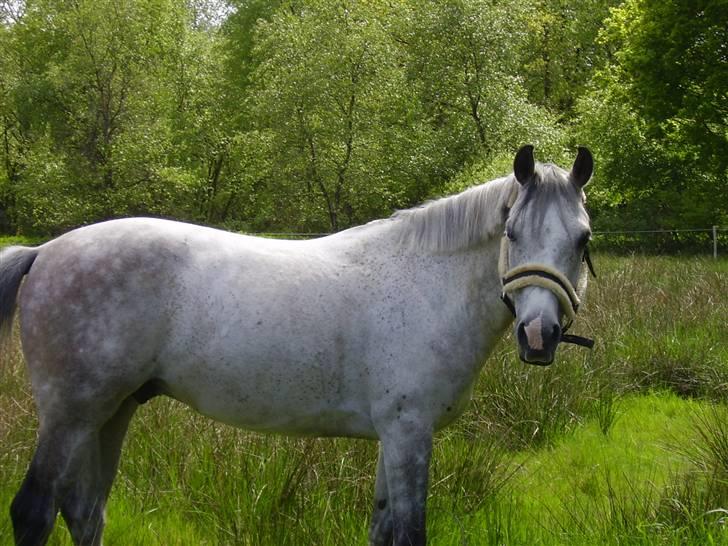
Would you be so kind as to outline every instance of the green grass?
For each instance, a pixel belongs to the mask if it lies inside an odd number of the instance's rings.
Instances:
[[[534,543],[556,544],[563,543],[671,543],[691,534],[701,544],[708,536],[728,539],[728,535],[722,536],[719,528],[696,531],[677,521],[660,521],[666,500],[675,498],[674,490],[690,475],[697,479],[697,469],[677,446],[696,441],[695,419],[712,407],[707,402],[682,399],[671,393],[655,393],[641,396],[632,395],[619,402],[619,418],[608,435],[604,435],[594,420],[588,421],[572,435],[561,439],[551,448],[538,452],[524,462],[524,474],[512,483],[520,503],[528,513],[539,513],[534,522]]]
[[[0,235],[0,249],[6,246],[17,245],[34,246],[43,243],[47,239],[35,237],[17,236],[12,236]]]
[[[499,345],[480,378],[470,411],[435,440],[427,524],[432,545],[728,544],[728,411],[725,404],[728,381],[728,261],[634,257],[626,258],[600,257],[596,263],[600,278],[591,284],[587,305],[574,330],[597,339],[593,352],[575,347],[562,348],[554,366],[544,369],[519,363],[510,335]],[[365,544],[375,469],[375,443],[340,439],[291,439],[253,434],[217,424],[168,399],[157,399],[142,407],[133,421],[107,513],[106,544],[238,544],[242,545]],[[36,422],[24,366],[16,346],[0,371],[0,506],[8,507],[32,454]],[[0,545],[10,544],[11,528],[6,509],[0,517]],[[60,519],[50,544],[71,544]]]
[[[607,436],[602,433],[595,418],[587,420],[572,433],[556,439],[550,447],[516,452],[504,450],[487,438],[476,438],[461,430],[446,431],[436,441],[429,511],[432,544],[704,544],[728,544],[728,535],[717,521],[723,514],[699,522],[706,525],[695,529],[666,512],[666,503],[677,496],[686,479],[705,480],[710,474],[677,446],[701,442],[695,421],[715,407],[708,401],[686,399],[663,392],[644,395],[630,395],[619,401],[619,417]],[[146,409],[131,433],[121,471],[108,508],[107,544],[341,544],[343,536],[351,544],[365,544],[375,447],[367,442],[344,440],[297,440],[253,435],[211,423],[175,403],[160,402]],[[50,544],[71,544],[63,526],[59,525]],[[18,482],[23,466],[15,468],[7,458],[2,462]],[[13,488],[5,484],[0,502],[9,503]],[[705,506],[695,517],[702,518],[708,510],[726,505]],[[0,527],[3,537],[10,530],[7,520]],[[171,427],[159,430],[160,420]]]

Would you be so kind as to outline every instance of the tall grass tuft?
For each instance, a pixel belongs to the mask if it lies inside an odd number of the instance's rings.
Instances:
[[[634,256],[627,260],[606,259],[601,261],[603,271],[598,281],[590,286],[588,312],[585,316],[589,329],[598,338],[600,359],[613,381],[616,377],[620,390],[639,391],[667,388],[682,396],[706,396],[717,400],[724,399],[728,393],[728,308],[725,299],[728,288],[728,270],[722,262],[705,259],[650,258]]]
[[[588,398],[584,396],[589,390],[590,375],[584,359],[572,358],[546,369],[537,368],[521,363],[515,355],[512,346],[513,342],[509,336],[501,345],[489,362],[481,377],[476,394],[473,399],[474,419],[467,425],[488,434],[501,438],[503,443],[512,449],[534,448],[547,445],[555,438],[577,426],[584,415],[589,404]]]
[[[672,489],[665,494],[661,507],[661,516],[664,521],[680,522],[685,529],[693,534],[703,534],[713,528],[728,529],[728,408],[724,405],[714,405],[694,410],[692,416],[696,438],[694,442],[674,442],[673,449],[682,454],[690,462],[690,468],[676,482]]]
[[[619,405],[618,401],[619,395],[612,386],[600,385],[597,389],[596,394],[596,398],[594,399],[592,412],[596,418],[600,430],[606,437],[614,425],[619,415],[618,411]]]

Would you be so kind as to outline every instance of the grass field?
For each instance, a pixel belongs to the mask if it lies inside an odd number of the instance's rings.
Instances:
[[[486,365],[468,413],[436,438],[428,511],[429,542],[435,545],[728,544],[728,262],[694,258],[596,256],[599,279],[592,282],[583,315],[574,330],[598,341],[592,353],[577,347],[561,348],[555,364],[547,370],[518,362],[511,336],[505,338]],[[140,409],[128,435],[120,470],[108,508],[107,545],[145,544],[158,545],[236,544],[245,545],[320,545],[365,544],[377,448],[371,441],[296,439],[256,435],[214,423],[169,399],[156,399]],[[0,545],[11,544],[11,528],[6,508],[20,483],[33,449],[36,421],[22,358],[15,346],[0,369]],[[50,544],[71,544],[60,519]]]

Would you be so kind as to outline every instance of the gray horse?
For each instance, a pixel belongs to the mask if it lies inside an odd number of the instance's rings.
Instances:
[[[20,315],[20,333],[40,422],[38,445],[24,481],[10,508],[17,545],[45,544],[60,509],[76,545],[101,545],[105,504],[113,481],[128,424],[139,404],[159,394],[170,396],[217,420],[251,430],[298,435],[362,437],[379,440],[380,446],[370,538],[371,545],[425,545],[425,506],[433,433],[452,422],[465,408],[481,366],[513,318],[500,298],[503,293],[516,316],[516,335],[522,360],[550,364],[563,332],[563,324],[576,311],[583,254],[590,232],[582,189],[592,174],[592,157],[581,147],[571,172],[534,162],[532,146],[525,146],[515,157],[514,174],[366,225],[308,242],[255,238],[177,222],[143,218],[116,220],[77,229],[36,248],[12,247],[0,254],[0,328],[8,335],[17,298]]]

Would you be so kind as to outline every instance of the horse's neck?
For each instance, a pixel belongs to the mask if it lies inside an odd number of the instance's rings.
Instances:
[[[441,302],[450,296],[453,301],[448,310],[451,320],[458,322],[462,333],[458,342],[470,347],[474,358],[473,366],[481,365],[511,321],[511,315],[500,298],[502,286],[499,271],[500,244],[507,214],[503,211],[511,206],[517,193],[518,186],[513,177],[506,177],[446,200],[431,204],[434,214],[424,218],[428,208],[410,213],[421,217],[404,217],[402,224],[393,224],[390,243],[395,249],[398,240],[401,245],[400,250],[418,257],[421,265],[432,270],[432,281],[428,286],[425,296]],[[430,236],[427,232],[423,238],[419,220],[429,222],[444,222],[438,226],[425,225],[427,229],[459,229],[465,233],[465,237]],[[410,228],[416,231],[408,238],[400,230]],[[443,248],[442,241],[457,243],[452,249]]]
[[[505,328],[510,322],[511,316],[500,297],[502,288],[498,265],[500,252],[500,237],[490,237],[479,245],[463,250],[457,253],[463,257],[458,260],[452,260],[452,275],[467,287],[467,297],[464,303],[470,323],[468,327],[473,329],[474,338],[481,332],[485,332],[490,337],[498,338]]]
[[[447,252],[401,244],[402,240],[396,225],[379,224],[373,233],[366,254],[379,263],[389,278],[401,277],[402,286],[408,286],[416,292],[418,298],[429,298],[431,308],[439,311],[443,322],[449,322],[449,332],[455,337],[463,358],[470,358],[472,366],[479,367],[500,338],[511,319],[510,313],[500,299],[501,285],[498,269],[500,241],[504,226],[502,220],[494,229],[495,234],[483,238],[470,246]]]
[[[452,317],[476,337],[483,331],[487,337],[497,337],[509,322],[510,316],[505,306],[500,300],[501,286],[498,270],[500,246],[505,220],[504,209],[511,205],[518,187],[513,177],[508,176],[466,191],[458,195],[433,202],[420,208],[403,211],[390,219],[377,221],[335,236],[336,245],[343,244],[346,248],[345,252],[353,262],[370,264],[389,278],[412,288],[421,297],[432,298],[433,310],[447,304],[447,313],[461,312],[462,316]]]
[[[498,271],[498,261],[500,250],[500,238],[493,237],[483,241],[479,245],[459,251],[450,256],[434,256],[432,282],[426,285],[426,290],[418,290],[418,296],[429,299],[431,308],[436,310],[442,323],[440,331],[443,338],[448,337],[448,357],[453,365],[464,371],[470,370],[468,376],[473,381],[512,320],[510,313],[500,298],[501,283]]]

